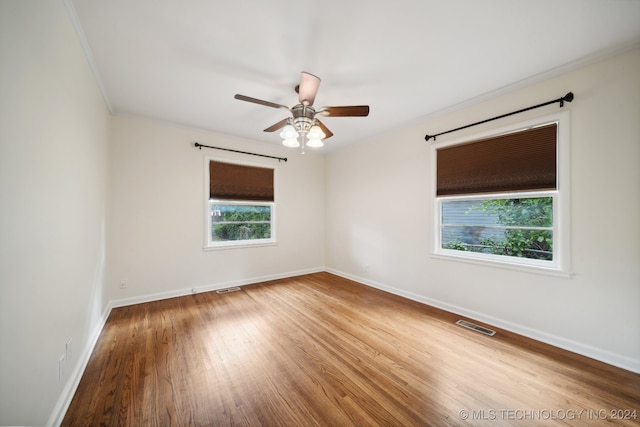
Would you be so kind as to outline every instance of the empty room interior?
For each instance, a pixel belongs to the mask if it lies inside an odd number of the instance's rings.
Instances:
[[[0,0],[0,385],[0,425],[640,425],[640,2],[628,0],[425,1],[367,2],[281,0],[224,2],[133,0]]]

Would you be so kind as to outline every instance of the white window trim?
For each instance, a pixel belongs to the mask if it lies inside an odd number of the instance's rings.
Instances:
[[[550,275],[567,278],[571,277],[570,262],[570,140],[570,112],[566,110],[558,113],[531,119],[495,129],[487,130],[463,137],[440,143],[435,143],[431,145],[432,195],[434,215],[431,251],[432,258],[449,260]],[[437,176],[436,149],[457,145],[546,124],[551,122],[558,122],[557,153],[557,189],[553,191],[510,193],[487,193],[465,196],[436,196]],[[504,197],[529,197],[535,195],[553,196],[553,216],[554,250],[553,261],[545,261],[445,249],[441,248],[441,223],[442,201]]]
[[[220,156],[204,155],[204,195],[203,199],[204,211],[204,242],[203,251],[211,251],[225,249],[259,247],[277,245],[277,229],[276,202],[263,202],[237,201],[229,200],[229,204],[250,204],[267,205],[271,206],[271,238],[267,239],[243,240],[235,241],[213,242],[211,238],[210,194],[209,195],[210,187],[209,162],[216,161],[241,165],[273,169],[274,175],[274,200],[277,200],[277,166],[271,164],[252,162],[248,162]]]

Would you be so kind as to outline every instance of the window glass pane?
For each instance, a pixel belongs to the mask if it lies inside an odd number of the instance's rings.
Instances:
[[[443,249],[449,249],[532,259],[553,260],[553,197],[541,197],[539,198],[522,198],[479,200],[447,201],[442,202],[442,235],[441,245]]]
[[[244,240],[271,239],[271,223],[272,211],[270,205],[252,204],[230,204],[211,202],[211,238],[212,242],[221,241]]]

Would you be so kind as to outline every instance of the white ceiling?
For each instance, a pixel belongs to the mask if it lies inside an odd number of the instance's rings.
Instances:
[[[314,106],[368,104],[372,108],[369,117],[329,117],[322,120],[335,133],[323,149],[338,148],[388,132],[453,106],[506,89],[634,45],[640,42],[640,0],[333,0],[66,0],[77,17],[76,23],[111,111],[115,114],[131,114],[279,145],[278,133],[266,133],[261,130],[288,116],[286,111],[235,100],[236,93],[290,106],[297,103],[296,85],[301,71],[308,71],[323,79]],[[548,99],[532,99],[525,107]]]

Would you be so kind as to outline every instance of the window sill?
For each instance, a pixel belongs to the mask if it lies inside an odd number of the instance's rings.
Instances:
[[[271,246],[275,246],[279,243],[276,241],[268,241],[270,242],[250,243],[245,242],[241,243],[231,243],[223,244],[212,246],[207,246],[203,247],[203,251],[211,251],[231,249],[249,248]]]
[[[431,253],[431,258],[457,262],[461,262],[488,267],[500,268],[510,270],[528,273],[544,275],[567,279],[571,279],[573,275],[573,272],[539,266],[533,266],[513,263],[508,261],[486,260],[473,258],[451,254]]]

